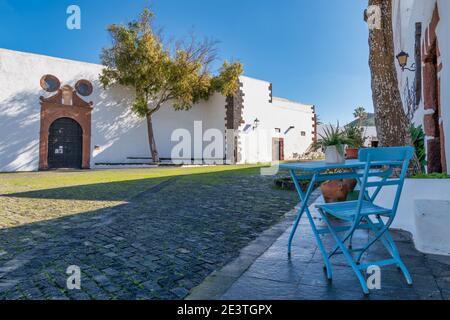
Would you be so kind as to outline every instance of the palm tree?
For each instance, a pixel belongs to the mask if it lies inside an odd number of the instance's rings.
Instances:
[[[316,121],[317,125],[322,125],[323,123],[319,115],[316,114]]]
[[[365,109],[365,108],[361,106],[361,107],[356,108],[353,114],[356,120],[357,118],[359,125],[360,128],[364,127],[363,126],[363,121],[367,119],[368,115],[368,114]]]

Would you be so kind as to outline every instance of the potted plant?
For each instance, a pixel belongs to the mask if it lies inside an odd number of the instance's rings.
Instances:
[[[342,180],[332,180],[323,182],[320,187],[322,192],[323,197],[326,203],[342,202],[346,200],[349,193],[348,185],[345,181],[345,180],[340,179]]]
[[[320,134],[320,139],[315,143],[315,148],[324,150],[326,163],[332,164],[337,163],[345,163],[345,153],[344,155],[345,146],[353,143],[353,141],[347,137],[345,131],[341,130],[338,122],[336,128],[330,125],[324,129],[324,134]],[[349,192],[352,187],[350,181],[342,180],[334,180],[330,181],[326,181],[320,185],[324,199],[327,203],[345,201]],[[331,170],[331,172],[336,172],[336,170]]]
[[[337,163],[341,163],[345,162],[344,150],[346,146],[354,142],[348,138],[344,131],[339,129],[339,122],[335,128],[331,125],[324,129],[324,134],[319,134],[320,138],[315,144],[315,148],[324,150],[326,163],[332,164]]]
[[[347,126],[345,130],[345,134],[348,140],[348,144],[346,148],[346,159],[358,159],[359,155],[359,149],[364,146],[365,139],[364,137],[363,128],[355,125],[350,125],[352,126]],[[356,187],[357,183],[357,179],[345,179],[344,182],[349,192],[350,193],[354,191]]]
[[[346,158],[349,159],[357,159],[358,157],[359,149],[363,147],[365,140],[363,136],[363,130],[361,127],[354,125],[350,125],[345,128],[345,129],[344,133],[349,141],[349,142],[346,149]]]
[[[326,203],[342,202],[347,200],[349,193],[353,192],[357,184],[357,179],[340,179],[338,180],[331,180],[323,182],[320,187],[321,187],[322,194]],[[327,170],[327,174],[335,174],[349,172],[352,170],[340,169],[335,169],[331,170]]]

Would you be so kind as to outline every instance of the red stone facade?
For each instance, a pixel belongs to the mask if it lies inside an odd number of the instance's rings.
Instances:
[[[423,86],[424,107],[425,111],[424,122],[424,128],[427,139],[427,152],[428,172],[447,172],[445,143],[444,128],[441,120],[442,118],[440,101],[440,72],[442,69],[442,64],[440,60],[439,44],[437,38],[436,29],[440,19],[437,3],[431,20],[425,32],[425,36],[422,44],[423,80],[424,88]]]
[[[87,103],[77,95],[76,91],[69,86],[65,86],[61,89],[58,89],[57,93],[53,96],[48,98],[41,97],[40,130],[39,163],[39,170],[49,170],[48,159],[48,147],[49,129],[53,122],[61,118],[68,118],[72,119],[78,123],[82,129],[82,169],[90,169],[91,131],[91,116],[93,108],[93,103]]]

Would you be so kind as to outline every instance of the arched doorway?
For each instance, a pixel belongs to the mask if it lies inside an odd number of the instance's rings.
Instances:
[[[50,126],[48,140],[48,165],[49,169],[67,168],[76,169],[82,169],[83,132],[81,126],[74,120],[70,118],[61,118],[54,121]]]
[[[93,87],[89,81],[85,80],[79,80],[76,84],[74,89],[67,84],[60,89],[60,82],[55,76],[49,75],[44,75],[41,80],[41,88],[47,92],[54,94],[49,97],[40,97],[41,110],[40,114],[39,165],[39,170],[44,170],[60,168],[90,169],[91,137],[91,122],[93,107],[93,102],[86,102],[80,96],[86,97],[92,93]]]

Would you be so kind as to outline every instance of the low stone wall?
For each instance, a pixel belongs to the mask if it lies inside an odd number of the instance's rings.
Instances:
[[[404,230],[411,233],[416,247],[419,251],[431,254],[450,255],[450,232],[448,232],[450,225],[450,179],[406,179],[398,209],[396,218],[391,228]],[[394,200],[395,191],[395,187],[385,187],[380,193],[377,199],[376,204],[390,209]]]

